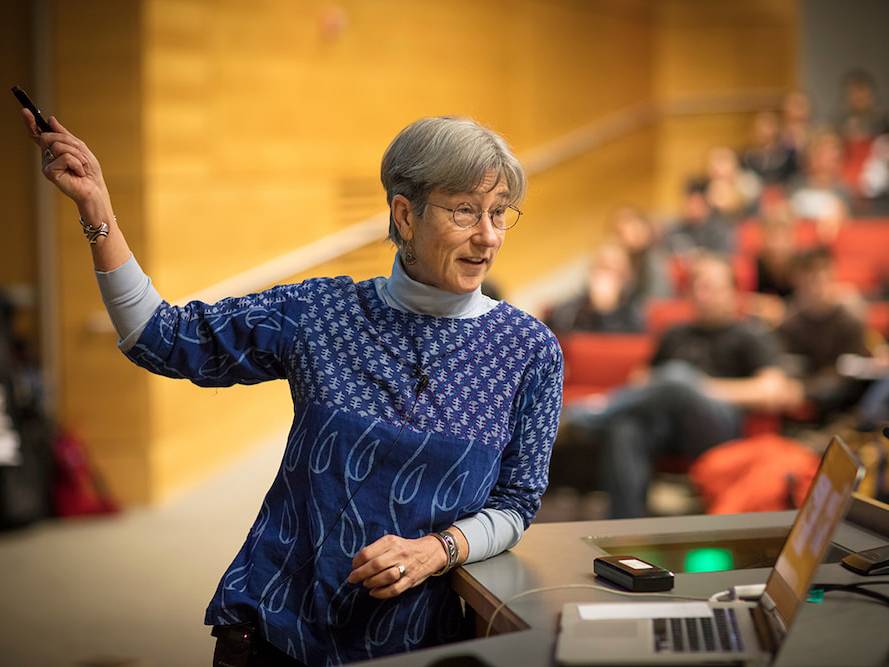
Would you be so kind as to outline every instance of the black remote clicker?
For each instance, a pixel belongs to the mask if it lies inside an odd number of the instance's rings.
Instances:
[[[841,562],[843,566],[859,574],[869,576],[889,574],[889,545],[885,545],[880,547],[858,552],[852,553],[844,557]]]

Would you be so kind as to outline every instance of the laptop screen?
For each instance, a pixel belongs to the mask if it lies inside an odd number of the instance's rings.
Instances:
[[[817,567],[821,564],[828,546],[838,525],[845,515],[853,493],[863,471],[853,454],[839,438],[834,436],[823,456],[819,467],[803,504],[799,511],[767,582],[764,594],[774,603],[786,631],[790,627],[801,603],[805,600]]]

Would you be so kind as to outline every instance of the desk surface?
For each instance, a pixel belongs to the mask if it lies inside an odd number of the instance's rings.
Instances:
[[[735,534],[756,529],[789,528],[795,512],[770,513],[541,524],[533,525],[515,548],[492,559],[466,566],[453,574],[453,586],[483,619],[488,620],[495,605],[509,601],[494,623],[494,627],[503,630],[526,627],[517,631],[363,663],[388,667],[431,664],[448,656],[472,655],[492,666],[542,667],[554,664],[553,660],[559,612],[565,602],[601,601],[616,602],[633,600],[593,589],[569,588],[532,594],[510,601],[516,595],[533,588],[598,583],[592,572],[592,558],[599,552],[581,538],[661,534],[679,535],[713,531]],[[858,596],[832,592],[818,605],[808,604],[803,607],[775,663],[779,667],[832,665],[846,667],[887,664],[889,657],[889,608]],[[674,594],[705,598],[732,585],[765,582],[769,568],[721,572],[676,574]],[[832,541],[854,552],[888,543],[889,533],[866,528],[847,520],[841,525]],[[841,583],[864,580],[836,564],[821,565],[815,581]]]

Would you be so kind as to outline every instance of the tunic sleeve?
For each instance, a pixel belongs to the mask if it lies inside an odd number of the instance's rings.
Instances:
[[[180,307],[162,301],[146,325],[136,344],[124,353],[134,362],[152,372],[169,377],[187,379],[200,386],[217,387],[238,384],[253,384],[268,380],[285,378],[288,362],[297,332],[300,285],[283,285],[260,293],[238,298],[229,298],[211,305],[196,300]]]
[[[531,371],[519,395],[516,425],[512,438],[502,453],[499,475],[485,506],[501,510],[514,510],[521,518],[526,530],[540,508],[540,499],[547,486],[549,463],[557,430],[562,399],[563,363],[561,351],[553,336],[546,349],[547,359],[537,364]]]
[[[466,564],[475,562],[492,557],[513,546],[519,541],[524,533],[524,520],[513,510],[501,510],[488,507],[472,516],[455,521],[454,525],[463,533],[468,545]]]

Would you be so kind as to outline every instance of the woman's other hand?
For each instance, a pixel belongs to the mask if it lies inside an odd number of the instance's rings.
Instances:
[[[22,109],[23,120],[31,138],[41,150],[43,175],[62,192],[80,206],[97,197],[107,198],[107,190],[99,163],[86,144],[71,133],[54,117],[50,117],[48,122],[54,131],[39,133],[35,120],[30,111]]]
[[[353,569],[348,578],[349,583],[362,585],[370,590],[370,595],[375,598],[383,599],[395,597],[426,580],[430,576],[439,571],[447,564],[447,555],[438,539],[431,535],[416,539],[407,539],[392,535],[386,535],[363,548],[352,560]],[[399,565],[403,566],[404,573],[400,574]]]

